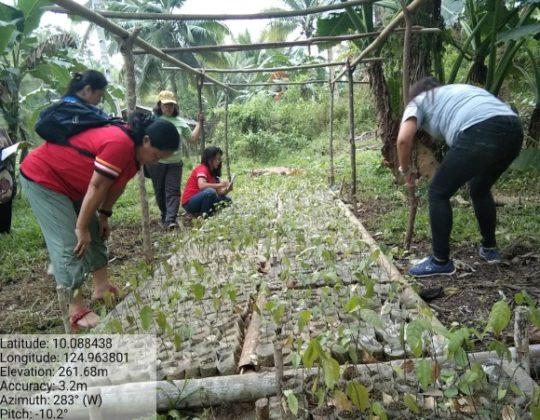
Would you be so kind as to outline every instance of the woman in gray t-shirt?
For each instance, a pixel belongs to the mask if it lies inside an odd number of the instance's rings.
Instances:
[[[409,274],[418,277],[440,274],[450,275],[456,271],[450,256],[449,242],[452,225],[452,211],[449,200],[462,185],[468,183],[471,198],[482,237],[479,255],[489,263],[500,262],[500,254],[497,249],[495,236],[496,218],[496,208],[491,192],[491,187],[519,153],[523,140],[523,133],[519,119],[510,107],[485,90],[471,85],[459,84],[441,86],[435,78],[423,78],[410,88],[408,104],[404,112],[397,140],[398,157],[401,171],[410,187],[415,182],[411,170],[411,152],[416,131],[423,130],[438,139],[445,141],[450,147],[430,184],[429,191],[429,209],[432,237],[433,254],[409,269]]]

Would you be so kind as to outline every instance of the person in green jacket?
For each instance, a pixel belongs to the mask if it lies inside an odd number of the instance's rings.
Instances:
[[[157,203],[161,212],[161,221],[164,227],[171,229],[179,227],[176,221],[180,203],[181,180],[183,164],[180,147],[173,155],[165,159],[160,160],[158,164],[146,165],[146,170],[152,181]],[[179,108],[174,93],[170,91],[164,90],[159,93],[158,101],[154,110],[155,115],[172,123],[175,125],[182,139],[187,142],[194,144],[198,142],[201,134],[204,121],[204,116],[202,113],[198,115],[198,120],[193,132],[189,127],[185,121],[179,117]]]

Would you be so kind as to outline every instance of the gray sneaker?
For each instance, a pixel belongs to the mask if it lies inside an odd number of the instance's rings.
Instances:
[[[496,248],[489,248],[481,246],[479,249],[479,256],[483,259],[489,264],[496,264],[501,262],[501,255],[498,249]]]

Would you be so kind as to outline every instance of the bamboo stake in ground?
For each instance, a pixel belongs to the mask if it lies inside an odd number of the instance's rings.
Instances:
[[[516,349],[514,362],[519,365],[530,375],[529,335],[528,309],[523,306],[519,306],[515,309],[514,340]]]
[[[197,87],[198,103],[199,113],[202,114],[203,112],[202,94],[202,90],[204,83],[204,77],[203,75],[199,75],[198,77],[197,75]],[[200,140],[201,146],[200,155],[202,156],[206,146],[205,141],[205,136],[204,123],[205,122],[201,123]]]
[[[282,343],[277,339],[274,344],[274,360],[276,380],[276,394],[281,397],[284,373],[283,356],[282,347]]]
[[[334,105],[334,97],[335,83],[329,82],[330,92],[330,100],[329,123],[329,147],[330,169],[330,186],[333,186],[335,183],[334,155],[333,152],[333,127]]]
[[[412,25],[412,18],[406,4],[406,0],[401,0],[402,10],[406,26],[404,37],[403,56],[402,91],[404,107],[406,107],[408,101],[410,81],[410,52]],[[409,214],[404,245],[405,250],[409,250],[411,245],[414,227],[418,204],[418,199],[416,195],[416,188],[414,184],[412,186],[408,186],[408,194]],[[411,161],[411,168],[415,167],[414,158]],[[413,152],[412,156],[417,155]]]
[[[269,403],[268,398],[264,398],[257,400],[255,404],[256,416],[256,420],[269,420]]]
[[[121,51],[125,62],[126,82],[126,98],[128,115],[136,110],[136,92],[135,69],[134,58],[132,52],[133,45],[141,28],[136,28],[130,36],[122,42]],[[138,182],[142,216],[142,225],[143,247],[144,256],[147,263],[151,263],[153,258],[150,235],[150,226],[149,209],[145,184],[145,179],[142,166],[138,174]]]
[[[228,115],[229,95],[227,90],[224,92],[225,96],[225,120],[224,125],[225,147],[225,160],[228,179],[231,180],[231,176],[230,161],[229,152],[228,129]]]
[[[356,195],[357,189],[356,155],[355,131],[354,114],[354,90],[353,79],[355,67],[350,65],[350,60],[346,61],[347,66],[348,84],[349,88],[348,92],[349,96],[349,131],[350,155],[352,176],[351,195],[351,202],[354,214],[357,215],[357,199]]]

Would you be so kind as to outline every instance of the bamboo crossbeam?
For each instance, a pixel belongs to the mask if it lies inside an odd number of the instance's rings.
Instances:
[[[206,407],[252,401],[275,395],[277,386],[276,369],[272,368],[261,373],[167,381],[129,383],[121,385],[101,386],[98,392],[101,397],[101,412],[105,418],[118,418],[129,414],[136,416],[147,410],[152,402],[157,404],[157,412],[163,412],[174,408],[181,409]],[[513,362],[501,361],[501,367],[505,372],[527,396],[532,397],[538,387],[529,375]],[[354,368],[358,374],[372,374],[378,372],[380,365],[395,367],[411,362],[413,366],[416,359],[405,359],[379,363],[341,366],[341,371]],[[69,407],[69,419],[88,419],[88,408],[83,405],[85,394],[97,392],[94,387],[83,392],[79,391],[68,394],[74,396],[76,402]],[[304,378],[320,374],[320,367],[289,369],[283,372],[284,379],[297,378]],[[494,351],[467,354],[470,361],[483,363],[498,356]],[[31,414],[51,407],[38,404],[26,407]],[[530,347],[530,356],[537,359],[540,355],[540,345],[534,345]],[[66,395],[65,391],[54,391],[47,396]],[[443,363],[448,359],[439,356],[438,362]],[[511,353],[515,353],[515,348],[509,348]]]
[[[397,25],[401,23],[405,18],[402,10],[378,35],[376,39],[361,52],[351,63],[352,68],[357,65],[361,60],[373,51],[382,46],[387,39],[396,29]],[[421,5],[424,0],[414,0],[407,8],[408,12],[410,13],[417,9]],[[335,78],[334,81],[336,81],[346,74],[347,70],[345,67]],[[429,28],[429,31],[420,31],[423,32],[439,32],[439,28]]]
[[[378,0],[354,0],[352,1],[311,8],[307,8],[303,10],[262,12],[253,14],[242,14],[238,15],[228,14],[174,14],[152,13],[136,13],[109,11],[97,11],[101,16],[111,19],[140,20],[178,20],[182,21],[227,20],[249,20],[264,19],[283,18],[322,13],[327,11],[343,9],[344,8],[374,3]],[[52,7],[46,7],[42,10],[58,13],[70,13],[70,9],[63,7],[62,8]]]
[[[205,73],[222,73],[226,74],[235,73],[244,73],[248,74],[253,73],[272,73],[278,71],[292,71],[316,68],[320,68],[346,65],[344,61],[342,62],[320,63],[309,64],[303,65],[282,67],[262,68],[227,69],[207,68],[202,68],[201,71]],[[381,61],[385,60],[381,57],[372,57],[361,60],[361,63],[368,63]],[[162,66],[162,70],[179,70],[179,67]]]
[[[124,40],[129,38],[130,33],[119,26],[109,21],[101,15],[86,7],[71,0],[51,0],[56,4],[70,11],[74,14],[78,15],[97,25]],[[206,79],[227,89],[226,85],[217,80],[207,76],[183,62],[175,58],[170,56],[142,39],[136,37],[134,44],[141,48],[147,54],[151,54],[163,60],[179,67],[193,74],[202,76]]]
[[[349,35],[332,36],[316,37],[304,40],[266,43],[238,44],[205,45],[188,47],[174,47],[161,49],[162,52],[167,53],[192,52],[233,52],[269,49],[287,48],[297,46],[310,46],[323,43],[347,41],[371,37],[378,36],[384,32],[371,32]],[[412,32],[430,32],[441,31],[437,28],[427,28],[415,27]],[[144,50],[133,50],[134,55],[148,54]],[[403,32],[405,29],[397,29],[393,32]]]
[[[329,83],[329,80],[317,80],[299,81],[293,82],[295,81],[284,82],[286,81],[277,81],[272,82],[247,83],[230,83],[227,85],[234,87],[246,87],[267,86],[290,85],[303,85],[312,84]],[[354,80],[353,84],[369,84],[369,82],[355,81]],[[204,82],[204,85],[209,86],[213,86],[213,83]],[[336,82],[339,83],[348,83],[348,81],[342,80]]]

